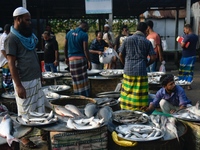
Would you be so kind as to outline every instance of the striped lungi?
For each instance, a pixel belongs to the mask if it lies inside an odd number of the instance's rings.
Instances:
[[[13,90],[13,84],[11,75],[8,64],[7,62],[3,67],[2,65],[2,71],[3,83],[3,87],[6,91]]]
[[[185,80],[189,82],[191,82],[193,79],[193,75],[194,65],[196,61],[196,56],[192,56],[194,57],[182,57],[180,61],[179,74],[179,80]]]
[[[29,81],[23,81],[21,82],[23,87],[26,89],[26,99],[23,99],[19,97],[16,91],[16,85],[14,81],[13,84],[14,82],[15,95],[17,106],[18,111],[18,115],[26,114],[28,112],[33,111],[43,113],[45,112],[45,106],[51,108],[51,107],[48,101],[47,100],[45,95],[42,89],[41,88],[41,83],[40,78]]]
[[[89,97],[90,93],[89,80],[88,81],[87,66],[87,62],[86,58],[81,58],[83,59],[71,60],[69,62],[70,72],[72,77],[72,81],[74,93],[76,95],[82,95],[88,97]]]
[[[120,105],[122,109],[131,110],[138,110],[143,106],[147,106],[148,104],[148,77],[146,76],[129,76],[125,74],[123,76],[122,88],[120,96]]]

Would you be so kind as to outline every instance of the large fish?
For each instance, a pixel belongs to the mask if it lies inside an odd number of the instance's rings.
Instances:
[[[98,104],[90,103],[89,103],[85,106],[84,111],[85,115],[90,118],[91,117],[95,115],[98,111],[99,109],[97,105]]]
[[[13,141],[19,142],[20,141],[12,136],[14,135],[12,135],[14,130],[12,121],[10,117],[11,116],[7,114],[7,115],[4,116],[0,124],[0,136],[4,137],[5,138],[6,138],[8,144],[10,147]]]
[[[56,106],[55,105],[54,110],[58,115],[63,116],[74,118],[74,114],[70,111],[65,108],[66,107],[60,106]]]
[[[65,105],[65,108],[75,114],[79,116],[84,116],[80,111],[75,105],[74,105],[69,104]]]
[[[187,110],[196,115],[200,116],[200,113],[199,104],[200,106],[199,102],[200,101],[198,101],[195,106],[188,107]]]
[[[111,120],[113,116],[113,112],[111,107],[107,106],[104,107],[99,110],[97,116],[98,114],[98,118],[104,118],[104,122],[107,124],[110,120],[111,122]]]

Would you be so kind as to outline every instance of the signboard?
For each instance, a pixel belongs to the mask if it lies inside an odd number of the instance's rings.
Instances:
[[[112,0],[85,0],[85,4],[86,14],[111,14],[112,12]]]

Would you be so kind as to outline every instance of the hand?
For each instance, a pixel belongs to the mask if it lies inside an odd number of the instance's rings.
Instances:
[[[98,54],[101,55],[104,53],[100,51],[99,50]]]
[[[65,58],[65,61],[66,65],[70,66],[69,65],[69,59],[67,58]]]
[[[54,62],[55,67],[56,66],[60,65],[59,64],[59,63],[56,59]]]
[[[176,110],[170,110],[170,114],[172,114],[176,112]]]
[[[21,85],[22,86],[17,86],[16,90],[18,95],[21,99],[26,99],[26,92],[25,88]]]
[[[89,71],[90,69],[91,71],[92,67],[91,62],[89,60],[88,63],[88,67],[87,65]]]

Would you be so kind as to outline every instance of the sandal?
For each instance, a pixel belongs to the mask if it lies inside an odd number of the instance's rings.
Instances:
[[[193,87],[189,86],[188,85],[187,90],[192,90],[192,88]]]
[[[31,141],[32,140],[27,139],[28,142],[24,143],[22,141],[23,146],[27,148],[33,148],[31,149],[37,148],[37,145]]]

